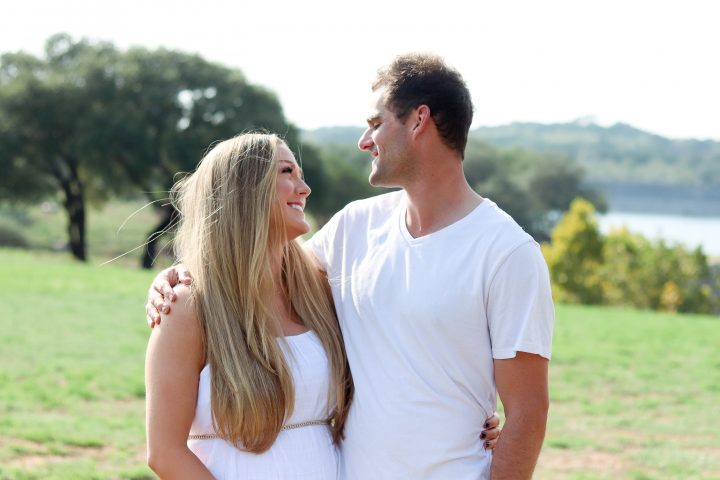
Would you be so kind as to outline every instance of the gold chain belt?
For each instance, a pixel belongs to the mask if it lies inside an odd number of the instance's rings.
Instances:
[[[310,426],[323,425],[332,425],[333,423],[331,420],[328,419],[324,420],[318,420],[308,421],[291,424],[282,425],[281,430],[288,430]],[[193,440],[220,439],[223,438],[216,434],[192,434],[188,436],[188,439]]]

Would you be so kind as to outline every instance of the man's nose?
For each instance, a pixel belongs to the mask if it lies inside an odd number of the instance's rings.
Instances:
[[[373,148],[374,143],[371,136],[371,129],[368,127],[360,138],[358,142],[358,148],[362,151],[369,151]]]

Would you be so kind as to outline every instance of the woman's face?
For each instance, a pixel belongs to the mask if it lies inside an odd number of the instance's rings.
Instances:
[[[291,240],[308,232],[311,228],[305,218],[304,210],[307,198],[312,191],[303,179],[302,172],[291,151],[286,145],[282,144],[278,148],[278,152],[276,190],[281,212],[286,229],[287,239]]]

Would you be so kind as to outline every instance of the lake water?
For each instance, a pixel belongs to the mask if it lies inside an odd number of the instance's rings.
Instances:
[[[602,232],[606,233],[613,227],[626,227],[632,232],[638,233],[650,239],[656,240],[661,238],[670,243],[681,243],[691,248],[702,246],[705,253],[714,258],[720,257],[720,217],[708,217],[618,212],[611,211],[603,215],[598,215],[598,223]]]

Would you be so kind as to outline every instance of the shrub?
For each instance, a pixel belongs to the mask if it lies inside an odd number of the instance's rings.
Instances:
[[[591,203],[579,198],[572,201],[568,211],[552,231],[550,244],[543,244],[543,252],[549,267],[553,289],[553,294],[557,300],[575,303],[600,303],[602,299],[602,289],[598,273],[603,259],[603,240],[594,216],[594,208]]]
[[[575,303],[596,303],[679,312],[710,313],[720,308],[720,268],[712,268],[701,248],[689,250],[679,245],[669,245],[662,240],[655,242],[625,229],[614,230],[604,237],[599,233],[592,205],[584,200],[576,199],[552,233],[552,244],[543,244],[543,250],[550,272],[554,294],[557,300]]]

